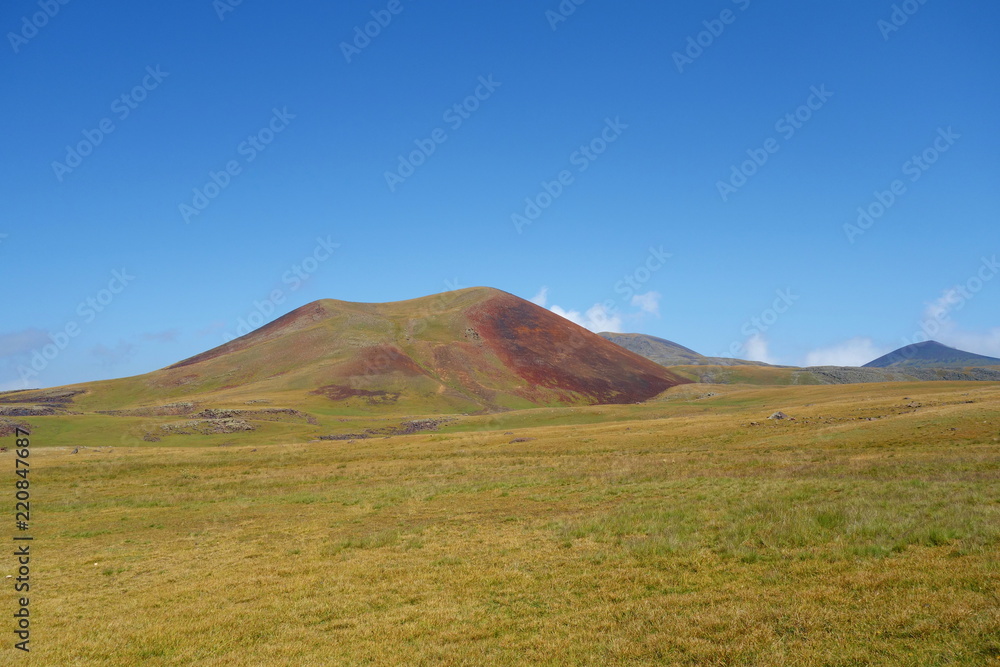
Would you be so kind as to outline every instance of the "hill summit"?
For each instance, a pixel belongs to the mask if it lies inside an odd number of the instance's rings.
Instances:
[[[430,413],[491,411],[541,406],[639,402],[687,380],[655,363],[622,348],[552,312],[513,295],[491,288],[477,287],[406,301],[387,303],[354,303],[327,299],[309,303],[244,336],[160,370],[145,375],[74,386],[85,393],[77,401],[105,409],[186,401],[224,405],[243,404],[267,396],[267,402],[347,413],[386,409]]]
[[[1000,366],[1000,359],[972,353],[949,347],[935,341],[928,341],[905,346],[863,365],[867,368],[963,368],[989,366]]]

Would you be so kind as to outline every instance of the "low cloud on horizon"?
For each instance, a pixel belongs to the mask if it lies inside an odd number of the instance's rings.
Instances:
[[[878,345],[871,338],[858,336],[828,347],[821,348],[808,352],[805,359],[804,366],[862,366],[892,351],[897,348],[891,349]]]

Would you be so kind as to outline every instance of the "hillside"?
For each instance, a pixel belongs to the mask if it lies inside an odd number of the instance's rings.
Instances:
[[[920,368],[924,369],[933,368],[968,368],[996,366],[1000,366],[1000,359],[967,352],[946,346],[935,341],[928,341],[905,346],[865,364],[864,368]]]
[[[881,383],[890,382],[973,381],[1000,382],[1000,368],[886,368],[840,367],[831,366],[799,368],[770,366],[766,367],[734,366],[679,365],[671,367],[672,371],[694,382],[713,384],[782,385],[827,385]]]
[[[473,288],[396,303],[370,304],[328,300],[312,302],[245,336],[150,374],[43,391],[0,394],[0,403],[47,404],[52,409],[83,409],[123,415],[149,415],[149,409],[184,414],[175,404],[194,404],[209,408],[274,404],[290,409],[350,414],[379,412],[460,413],[533,407],[641,402],[687,380],[646,359],[625,350],[551,312],[515,296],[491,288]]]
[[[767,363],[729,358],[707,357],[686,347],[665,339],[645,334],[602,332],[598,335],[620,346],[664,366],[691,365],[706,365],[729,366],[745,365],[754,366],[769,366]]]

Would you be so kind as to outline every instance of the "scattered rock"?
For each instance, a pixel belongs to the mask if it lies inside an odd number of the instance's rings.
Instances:
[[[18,429],[30,433],[31,427],[29,423],[21,421],[17,421],[0,418],[0,437],[6,437],[14,435]]]
[[[57,410],[50,406],[25,406],[21,407],[7,406],[0,406],[0,416],[16,417],[37,416],[49,416],[58,414]]]
[[[519,443],[526,442],[533,440],[533,438],[515,438],[511,440],[509,444]]]
[[[222,419],[233,418],[268,421],[302,420],[314,425],[318,423],[315,417],[295,409],[283,408],[267,408],[258,410],[226,409],[206,409],[194,415],[195,418],[208,419]]]
[[[777,411],[767,418],[773,420],[783,420],[790,419],[788,415],[780,411]]]
[[[256,428],[244,419],[225,418],[221,419],[205,419],[159,425],[160,429],[167,434],[191,435],[196,433],[201,434],[225,434],[239,432],[252,431]]]
[[[395,427],[385,427],[377,429],[367,429],[360,433],[354,433],[330,435],[322,435],[317,438],[320,440],[349,440],[370,438],[374,436],[381,436],[385,438],[398,435],[408,435],[423,431],[437,430],[440,425],[454,421],[454,418],[444,418],[442,419],[422,419],[405,421]]]
[[[111,416],[140,416],[144,417],[155,416],[184,416],[189,414],[196,409],[196,404],[192,402],[176,402],[163,405],[128,409],[114,410],[96,411],[97,414],[103,414]]]

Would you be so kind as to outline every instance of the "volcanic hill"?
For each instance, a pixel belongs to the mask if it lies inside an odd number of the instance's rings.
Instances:
[[[653,362],[620,347],[535,304],[496,289],[478,287],[400,302],[375,304],[322,300],[307,304],[242,337],[172,365],[144,375],[67,387],[73,408],[117,411],[190,402],[216,407],[264,403],[337,414],[407,410],[416,413],[460,413],[546,406],[632,403],[649,399],[686,379]],[[0,403],[32,401],[33,392],[0,393]]]
[[[968,368],[1000,366],[1000,359],[967,352],[946,346],[935,341],[927,341],[906,346],[863,365],[867,368]]]

